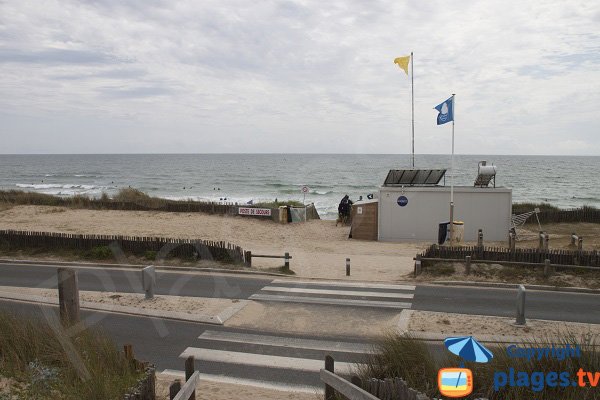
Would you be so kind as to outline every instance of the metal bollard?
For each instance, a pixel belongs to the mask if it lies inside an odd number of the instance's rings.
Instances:
[[[149,266],[142,269],[142,281],[146,299],[152,299],[154,296],[156,281],[156,272],[154,266]]]
[[[516,325],[526,325],[525,310],[526,290],[523,285],[519,285],[518,289],[517,298],[517,302],[516,306],[517,310],[516,315]]]
[[[466,275],[470,275],[471,269],[471,256],[466,256],[465,259],[465,271]]]
[[[346,276],[350,276],[350,258],[346,258]]]

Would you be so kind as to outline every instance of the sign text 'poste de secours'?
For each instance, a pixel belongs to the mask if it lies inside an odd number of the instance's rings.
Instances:
[[[240,207],[238,211],[239,215],[262,216],[271,216],[271,209],[261,208],[248,208]]]

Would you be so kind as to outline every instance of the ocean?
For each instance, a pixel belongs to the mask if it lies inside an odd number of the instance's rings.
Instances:
[[[151,195],[172,199],[186,199],[242,203],[277,200],[292,200],[303,201],[302,186],[307,185],[310,190],[305,199],[306,203],[314,203],[322,218],[333,219],[337,216],[337,204],[346,193],[354,201],[371,193],[377,194],[378,187],[383,183],[389,169],[400,169],[410,167],[410,155],[334,154],[163,154],[99,155],[0,155],[0,190],[17,189],[64,196],[79,194],[98,196],[105,192],[110,196],[123,187],[137,188]],[[496,185],[513,188],[513,202],[548,202],[559,207],[568,208],[588,205],[600,207],[600,156],[517,156],[495,155],[455,155],[455,184],[472,186],[477,173],[477,163],[482,160],[497,166]],[[450,168],[450,155],[416,155],[416,168]],[[450,174],[448,170],[445,184],[450,186]]]

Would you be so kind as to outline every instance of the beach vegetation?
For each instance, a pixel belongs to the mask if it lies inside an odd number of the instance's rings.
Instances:
[[[557,211],[561,209],[549,203],[545,202],[536,203],[534,202],[518,202],[512,204],[512,214],[520,214],[530,212],[537,208],[541,211]]]
[[[113,258],[113,254],[109,247],[107,246],[96,246],[84,253],[84,257],[86,258],[98,260],[103,260]]]
[[[144,254],[144,258],[147,260],[155,260],[157,255],[157,252],[152,250],[146,250]]]
[[[72,344],[70,351],[77,354],[68,353],[61,343],[67,338],[59,339],[56,332],[46,321],[39,319],[30,319],[0,311],[0,379],[10,384],[0,387],[0,398],[13,399],[58,399],[65,400],[86,399],[91,400],[122,399],[128,388],[134,387],[143,374],[119,352],[113,342],[100,332],[88,329],[69,339]],[[73,356],[77,356],[89,374],[87,378],[82,375],[80,366],[76,367],[72,362]]]
[[[475,380],[473,393],[464,399],[486,398],[491,400],[502,399],[516,399],[533,398],[546,400],[559,398],[569,400],[586,400],[597,399],[597,387],[572,387],[566,388],[546,386],[543,391],[534,392],[531,387],[506,386],[497,392],[494,387],[495,374],[499,371],[522,371],[530,376],[539,371],[547,373],[558,371],[568,371],[571,375],[571,379],[577,380],[577,371],[600,371],[600,337],[589,334],[578,336],[566,331],[559,338],[535,337],[527,338],[518,346],[524,348],[544,348],[552,345],[562,348],[568,347],[581,349],[581,357],[566,357],[561,360],[555,357],[546,357],[530,360],[510,356],[505,345],[487,346],[495,356],[487,363],[464,362],[461,358],[450,353],[440,344],[433,345],[406,334],[388,334],[376,342],[373,353],[367,356],[365,360],[354,369],[363,382],[371,378],[382,379],[399,377],[405,380],[410,387],[423,393],[432,398],[441,398],[437,385],[437,373],[440,368],[457,368],[463,361],[465,367],[471,369]]]

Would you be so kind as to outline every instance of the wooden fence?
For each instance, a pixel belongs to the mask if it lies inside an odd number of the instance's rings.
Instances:
[[[144,375],[140,379],[135,387],[132,388],[123,396],[123,400],[156,400],[156,380],[155,367],[147,362],[141,362],[135,359],[133,355],[133,346],[127,343],[124,347],[124,352],[125,356],[135,369],[139,371],[143,371]]]
[[[479,260],[486,261],[534,263],[544,264],[547,258],[552,264],[561,265],[570,265],[596,267],[600,268],[600,254],[597,250],[587,251],[580,250],[542,249],[516,248],[512,250],[508,248],[498,247],[474,246],[441,246],[434,244],[420,254],[420,258],[454,259],[464,261],[466,256],[470,256],[473,263]]]
[[[213,241],[151,237],[118,236],[112,235],[88,235],[61,233],[0,230],[0,242],[10,249],[28,248],[90,250],[98,247],[107,246],[115,243],[125,252],[143,256],[148,251],[153,251],[164,256],[168,255],[183,258],[191,258],[239,263],[244,263],[244,252],[242,248],[231,243],[220,241]]]
[[[600,209],[588,207],[582,207],[584,208],[561,210],[543,210],[538,213],[538,217],[541,224],[550,223],[568,223],[577,222],[600,223]],[[532,217],[526,222],[531,223],[537,223],[536,217]]]

